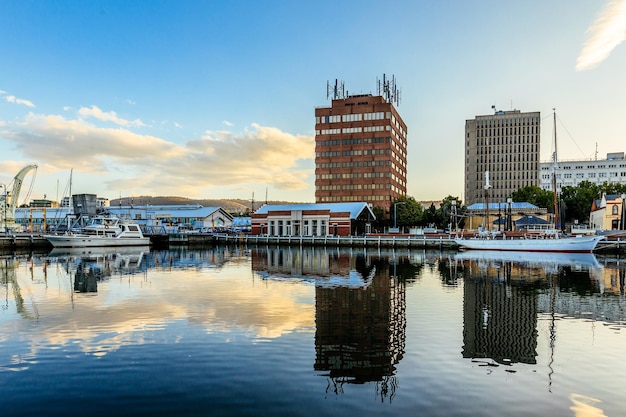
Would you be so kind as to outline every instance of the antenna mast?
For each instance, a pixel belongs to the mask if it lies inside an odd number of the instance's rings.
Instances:
[[[384,97],[386,101],[394,104],[397,106],[399,106],[401,99],[401,90],[397,87],[396,82],[395,75],[391,75],[391,79],[387,79],[386,74],[383,74],[382,80],[377,78],[377,94]]]
[[[345,90],[344,81],[340,81],[336,79],[333,87],[330,83],[331,82],[327,81],[327,99],[332,98],[333,100],[346,98],[346,94]]]

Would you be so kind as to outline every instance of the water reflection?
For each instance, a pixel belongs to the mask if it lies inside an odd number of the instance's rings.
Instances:
[[[288,279],[312,281],[315,285],[315,345],[316,355],[314,368],[328,378],[327,392],[342,393],[344,384],[361,384],[367,382],[376,382],[379,395],[383,398],[393,399],[397,385],[395,370],[404,353],[406,334],[406,284],[390,273],[392,264],[397,269],[397,265],[390,262],[390,256],[378,253],[331,251],[313,248],[294,250],[286,248],[264,248],[252,251],[252,269],[265,279]]]
[[[465,415],[480,414],[471,390],[460,390],[456,401],[446,388],[458,384],[501,398],[511,391],[497,372],[516,379],[519,401],[533,395],[541,398],[536,414],[557,415],[549,412],[572,403],[571,411],[578,413],[601,402],[608,411],[618,410],[615,377],[601,369],[624,370],[619,360],[626,325],[624,289],[625,265],[619,258],[474,252],[463,253],[268,247],[216,247],[197,250],[181,247],[169,250],[127,250],[54,252],[43,255],[22,254],[0,257],[0,382],[11,389],[4,398],[38,398],[38,388],[49,387],[50,377],[65,383],[52,388],[52,397],[60,398],[64,392],[79,391],[96,370],[110,376],[97,381],[104,386],[98,405],[129,396],[123,387],[133,386],[138,378],[156,383],[135,411],[154,401],[153,414],[180,400],[182,390],[204,410],[218,402],[217,411],[235,410],[243,397],[253,405],[265,398],[266,414],[316,414],[313,408],[302,413],[301,403],[311,403],[332,415],[327,398],[364,416],[424,408],[426,414],[453,414],[468,407]],[[394,401],[393,407],[370,409],[373,390],[378,404]],[[489,415],[515,414],[505,404]],[[288,411],[284,401],[277,405],[276,398],[291,398],[295,404]],[[35,385],[19,383],[14,376],[29,376]],[[490,377],[481,379],[482,374],[468,368],[490,371]],[[294,380],[294,384],[272,384],[268,382]]]
[[[554,349],[557,338],[555,321],[564,318],[579,318],[605,321],[624,327],[624,267],[605,268],[593,254],[549,254],[518,252],[468,251],[448,258],[455,272],[464,278],[464,304],[463,357],[475,359],[479,358],[490,359],[500,364],[510,365],[516,363],[536,364],[539,320],[549,320],[550,350]]]
[[[112,275],[127,274],[135,274],[146,270],[146,265],[142,263],[145,253],[149,252],[149,247],[140,247],[104,248],[61,248],[53,249],[47,256],[65,266],[67,273],[74,276],[73,288],[75,293],[97,293],[98,282],[110,279]]]

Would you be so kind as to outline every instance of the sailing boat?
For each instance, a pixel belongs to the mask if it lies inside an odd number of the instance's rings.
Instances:
[[[596,247],[598,242],[605,238],[602,236],[584,236],[564,237],[558,232],[559,220],[559,212],[557,194],[557,186],[556,179],[557,163],[556,118],[556,114],[554,111],[554,145],[552,181],[553,186],[554,204],[554,223],[555,231],[551,233],[545,233],[541,235],[529,235],[521,237],[508,238],[504,235],[499,236],[489,233],[480,234],[476,237],[468,238],[456,238],[455,241],[460,249],[490,250],[497,251],[554,252],[585,253],[591,253]],[[486,178],[485,194],[488,195],[489,181],[487,171]]]

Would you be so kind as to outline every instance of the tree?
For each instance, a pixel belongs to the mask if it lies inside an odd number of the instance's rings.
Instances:
[[[565,222],[573,223],[576,220],[583,223],[588,220],[593,201],[601,197],[601,192],[599,187],[595,184],[588,181],[583,181],[576,186],[566,186],[562,188],[561,195],[561,199],[566,208],[565,215]]]
[[[449,227],[450,222],[453,229],[456,226],[463,228],[464,226],[464,219],[463,215],[466,213],[466,208],[458,197],[454,197],[449,195],[443,199],[439,209],[441,213],[439,217],[443,223],[438,225],[438,227],[443,228]],[[453,211],[453,203],[454,201],[455,209]],[[456,218],[453,218],[454,214],[456,214]]]
[[[554,197],[551,191],[544,190],[536,186],[527,186],[519,189],[511,194],[511,197],[514,202],[528,202],[540,208],[547,208],[549,212],[553,212],[554,206]]]
[[[626,184],[604,182],[600,187],[599,185],[600,193],[600,194],[605,193],[608,195],[615,194],[625,194],[626,192]]]
[[[386,214],[385,209],[379,206],[375,206],[371,209],[376,217],[376,220],[371,223],[376,231],[382,231],[389,223]]]
[[[392,212],[391,214],[393,222],[394,211],[393,211],[395,206],[396,223],[398,227],[402,227],[413,226],[421,224],[424,212],[422,206],[412,197],[403,196],[395,200],[391,208]]]

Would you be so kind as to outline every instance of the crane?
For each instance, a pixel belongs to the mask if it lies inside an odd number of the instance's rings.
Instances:
[[[11,194],[8,194],[5,186],[5,192],[2,199],[2,204],[0,207],[0,214],[3,218],[2,224],[6,233],[7,229],[14,229],[16,228],[14,215],[16,206],[17,207],[19,195],[21,191],[23,181],[28,172],[39,167],[35,164],[31,164],[21,169],[15,176],[13,182],[13,186]]]

